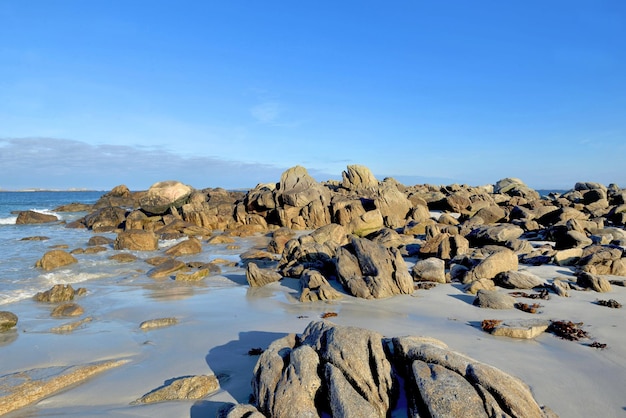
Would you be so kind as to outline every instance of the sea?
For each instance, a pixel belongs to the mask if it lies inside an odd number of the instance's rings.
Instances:
[[[108,290],[125,285],[145,286],[149,284],[156,293],[160,290],[153,287],[154,281],[143,274],[152,267],[144,260],[159,254],[155,252],[130,252],[138,257],[137,262],[121,263],[108,258],[117,252],[110,245],[105,252],[93,254],[77,254],[78,263],[51,271],[45,271],[35,266],[36,262],[48,251],[57,248],[70,252],[78,248],[87,248],[88,240],[95,235],[92,231],[84,229],[67,228],[66,224],[85,216],[88,212],[55,212],[56,208],[71,203],[94,204],[106,191],[40,191],[18,192],[0,191],[0,310],[10,310],[10,305],[25,299],[32,298],[36,293],[50,289],[54,284],[70,284],[75,288],[83,286]],[[224,245],[212,245],[201,254],[193,256],[193,261],[209,262],[219,258],[231,264],[240,260],[239,254],[253,245],[250,240],[240,240],[237,250]],[[43,224],[16,225],[17,212],[31,210],[56,216],[59,221]],[[241,285],[228,278],[230,273],[241,273],[241,268],[222,267],[223,274],[203,281],[205,287],[219,287]],[[169,240],[159,242],[159,250],[163,250],[181,240]],[[100,235],[115,239],[116,233],[97,233]],[[167,291],[167,282],[159,285],[162,291]]]

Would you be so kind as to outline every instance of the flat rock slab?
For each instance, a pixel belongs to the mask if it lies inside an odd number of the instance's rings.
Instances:
[[[199,375],[197,376],[189,376],[172,379],[162,386],[150,392],[132,403],[133,404],[146,404],[176,400],[196,400],[201,399],[208,395],[220,389],[219,382],[215,375]]]
[[[525,320],[527,319],[521,319],[519,320],[510,320],[502,321],[493,326],[484,330],[496,336],[503,336],[511,338],[524,339],[531,339],[536,337],[546,331],[549,325],[549,321],[538,319]]]
[[[90,378],[107,370],[127,364],[130,360],[113,360],[73,366],[59,366],[33,369],[0,376],[0,416],[41,400],[51,395],[61,391],[73,385],[79,384]]]

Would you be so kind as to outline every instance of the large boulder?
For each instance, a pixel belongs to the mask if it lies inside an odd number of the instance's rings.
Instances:
[[[18,322],[18,317],[14,313],[7,311],[0,311],[0,332],[6,331],[16,326]]]
[[[342,187],[351,190],[373,189],[378,187],[378,181],[372,173],[369,168],[361,165],[348,165],[346,170],[342,172]]]
[[[180,242],[171,247],[165,251],[165,254],[172,257],[197,254],[202,252],[202,245],[200,241],[196,238],[191,237],[191,238]]]
[[[45,253],[42,258],[37,261],[35,265],[37,267],[47,271],[72,264],[77,263],[77,259],[67,252],[62,250],[52,250]]]
[[[118,233],[114,243],[114,250],[122,250],[124,249],[136,251],[154,251],[158,249],[158,238],[152,231],[136,230],[131,230]]]
[[[349,244],[340,248],[337,252],[336,266],[338,279],[345,289],[355,296],[368,299],[388,297],[399,294],[409,294],[413,292],[413,281],[406,264],[399,251],[393,248],[386,248],[365,238],[353,237]]]
[[[171,207],[178,208],[182,207],[194,190],[189,186],[177,181],[164,181],[153,184],[148,190],[139,200],[139,204],[144,211],[153,214],[165,214]]]
[[[491,254],[481,261],[466,274],[463,280],[463,283],[470,283],[473,281],[481,279],[493,279],[500,273],[518,269],[519,263],[517,255],[512,251],[503,247],[502,249]]]
[[[276,282],[282,279],[282,275],[275,271],[271,269],[262,268],[258,267],[256,263],[248,262],[246,268],[246,277],[247,281],[251,287],[261,287],[271,283]]]
[[[441,283],[446,283],[445,266],[445,262],[441,259],[435,257],[431,257],[426,259],[417,261],[411,271],[412,276],[415,281],[425,281]]]
[[[480,225],[473,229],[466,237],[472,246],[478,246],[494,244],[499,245],[503,245],[509,241],[518,239],[524,232],[522,228],[518,226],[509,224],[499,224],[497,225]]]
[[[55,222],[59,220],[56,215],[42,213],[34,211],[20,211],[15,222],[17,224],[37,224]]]
[[[299,300],[302,302],[316,301],[321,300],[335,300],[344,297],[341,293],[334,289],[322,274],[318,271],[309,269],[304,271],[300,278],[300,282],[301,292]]]
[[[106,232],[115,230],[121,228],[126,219],[127,210],[121,207],[103,207],[87,215],[82,219],[82,223],[89,229],[93,230],[95,232]]]

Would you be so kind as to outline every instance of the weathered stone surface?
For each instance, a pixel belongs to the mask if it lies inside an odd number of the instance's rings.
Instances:
[[[560,266],[568,266],[576,264],[582,256],[583,252],[583,248],[570,248],[572,249],[567,249],[556,251],[554,257],[554,263]]]
[[[146,330],[170,326],[178,324],[178,319],[175,317],[165,317],[163,318],[158,318],[144,321],[140,324],[139,329]]]
[[[54,317],[70,317],[79,316],[84,313],[84,309],[79,305],[75,303],[71,302],[65,302],[53,309],[51,316]]]
[[[612,290],[610,282],[605,278],[601,276],[594,275],[586,272],[580,272],[577,277],[577,284],[582,287],[589,288],[597,292],[602,292],[600,293],[609,292]]]
[[[27,224],[37,224],[55,222],[59,220],[55,215],[42,213],[34,211],[20,211],[16,219],[15,223],[16,225]]]
[[[279,254],[282,254],[286,244],[288,241],[295,237],[295,232],[289,228],[285,227],[282,227],[272,233],[272,238],[268,245],[268,251]]]
[[[487,418],[482,399],[474,388],[464,377],[437,364],[430,364],[416,359],[412,365],[410,377],[417,388],[422,401],[432,417],[483,417]],[[413,416],[418,412],[414,411]]]
[[[355,296],[368,299],[389,297],[398,294],[409,294],[413,292],[413,281],[404,260],[399,252],[393,248],[389,249],[364,238],[353,237],[350,244],[338,249],[336,263],[338,279],[345,289]]]
[[[141,230],[130,230],[118,233],[114,245],[114,250],[121,250],[125,249],[135,251],[154,251],[158,249],[158,238],[153,232]]]
[[[488,332],[495,336],[502,336],[519,339],[531,339],[536,337],[546,331],[550,323],[548,320],[538,319],[526,319],[522,320],[509,320],[503,321],[488,330]]]
[[[0,332],[3,332],[15,327],[18,322],[18,316],[11,312],[7,311],[0,311]]]
[[[411,273],[414,281],[427,281],[441,283],[446,283],[445,268],[445,262],[438,258],[433,257],[423,260],[418,260],[412,268]]]
[[[378,186],[378,181],[372,173],[370,169],[361,165],[348,165],[346,170],[342,172],[342,187],[351,190],[357,190],[377,188]]]
[[[189,273],[180,272],[175,275],[175,281],[197,282],[205,278],[211,274],[211,270],[215,270],[218,275],[220,271],[219,266],[213,266],[213,269],[207,268],[201,268],[193,272]]]
[[[108,258],[115,261],[116,261],[120,263],[127,263],[135,261],[139,258],[136,256],[130,253],[118,253],[116,254],[112,255]]]
[[[148,190],[146,194],[139,199],[139,204],[143,210],[149,213],[156,214],[164,214],[172,207],[179,208],[185,203],[193,191],[193,188],[177,181],[164,181],[153,184]]]
[[[216,418],[266,418],[265,415],[261,414],[255,406],[248,404],[236,404],[228,403],[222,405],[217,412]]]
[[[569,297],[569,293],[570,287],[567,281],[556,278],[552,282],[551,286],[552,290],[558,295],[562,297]]]
[[[35,266],[44,270],[49,271],[54,269],[72,264],[77,263],[78,260],[70,254],[65,251],[61,250],[52,250],[45,253],[41,259],[36,262]]]
[[[326,279],[319,271],[309,269],[304,271],[300,278],[300,282],[301,292],[299,300],[302,302],[316,301],[321,300],[333,300],[340,299],[344,296],[332,287]]]
[[[188,255],[197,254],[202,252],[202,245],[200,241],[196,238],[191,237],[189,239],[182,241],[171,247],[166,250],[165,254],[169,256],[174,257]]]
[[[374,202],[375,207],[379,210],[383,218],[385,226],[389,228],[398,228],[404,226],[407,217],[412,207],[411,203],[405,195],[393,184],[389,184],[385,183],[377,192]]]
[[[506,242],[518,239],[524,232],[522,228],[518,226],[510,224],[500,224],[496,225],[482,225],[475,228],[466,236],[472,246],[488,245],[493,244],[504,245]]]
[[[147,276],[154,279],[163,278],[169,276],[173,273],[187,268],[187,265],[183,262],[179,260],[173,259],[169,259],[157,265],[151,269],[147,272]]]
[[[474,300],[473,305],[483,308],[496,309],[513,309],[515,305],[516,301],[513,297],[506,294],[501,293],[495,290],[479,290],[476,295],[476,297]]]
[[[500,273],[508,271],[517,270],[519,265],[518,258],[514,252],[503,247],[502,249],[488,256],[481,261],[466,274],[463,280],[463,283],[470,283],[473,281],[486,278],[487,279],[493,279]]]
[[[513,289],[531,289],[535,287],[541,286],[546,283],[541,278],[534,274],[527,271],[517,271],[508,271],[498,274],[495,279],[496,284],[502,287]]]
[[[50,331],[54,333],[62,334],[71,333],[76,329],[92,321],[94,319],[91,317],[86,317],[86,318],[76,321],[64,324],[60,326],[51,328]]]
[[[465,288],[465,292],[471,294],[476,294],[480,290],[495,290],[495,284],[493,280],[489,279],[480,279],[472,282],[468,284]]]
[[[71,285],[57,284],[50,289],[43,292],[39,292],[34,296],[34,300],[41,302],[49,302],[53,303],[62,302],[66,302],[74,299],[76,293],[75,289]]]
[[[80,365],[41,368],[21,371],[8,375],[0,376],[0,386],[2,390],[0,394],[0,415],[11,412],[36,402],[71,386],[77,385],[107,370],[127,364],[130,360],[110,360],[95,363]]]
[[[474,218],[480,218],[484,224],[494,224],[503,221],[507,213],[499,206],[494,204],[482,208],[477,211],[473,217]]]
[[[119,207],[103,207],[87,215],[83,218],[82,222],[87,228],[92,230],[95,232],[104,232],[113,231],[121,227],[126,218],[126,209]]]
[[[168,380],[166,384],[146,394],[131,404],[148,404],[167,401],[178,400],[196,400],[201,399],[216,391],[220,388],[218,379],[213,375],[197,375],[193,376],[181,377]]]
[[[271,283],[276,282],[282,279],[282,275],[274,270],[272,269],[267,269],[258,267],[256,263],[248,262],[246,268],[246,277],[248,284],[252,287],[261,287]]]

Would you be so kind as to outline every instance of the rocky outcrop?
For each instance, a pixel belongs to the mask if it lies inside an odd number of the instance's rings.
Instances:
[[[344,296],[331,286],[331,285],[321,273],[315,270],[308,269],[304,271],[300,278],[300,285],[301,291],[299,299],[302,302],[306,302],[322,300],[333,300],[340,299]]]
[[[177,244],[169,248],[165,252],[165,254],[172,257],[176,257],[180,256],[197,254],[202,252],[202,245],[200,241],[196,238],[192,237]]]
[[[261,287],[271,283],[276,282],[282,279],[282,275],[274,270],[273,269],[263,268],[258,267],[256,263],[252,262],[248,262],[246,268],[246,279],[248,283],[251,287]]]
[[[507,416],[529,418],[543,418],[551,415],[539,406],[527,385],[520,380],[498,369],[451,350],[441,341],[426,337],[399,337],[388,339],[375,332],[359,328],[341,326],[322,321],[309,323],[301,336],[291,334],[273,342],[260,357],[254,369],[253,386],[254,405],[226,406],[220,416],[236,411],[241,411],[235,417],[259,413],[271,418],[301,416],[308,417],[332,416],[359,417],[386,417],[401,414],[411,416],[463,416],[480,417]],[[396,403],[399,392],[406,394],[408,403]]]
[[[52,303],[65,302],[73,300],[75,296],[82,295],[86,293],[86,289],[80,288],[75,290],[71,285],[56,284],[50,289],[43,292],[39,292],[34,296],[34,300],[41,302],[47,302]]]
[[[52,250],[45,253],[41,259],[36,262],[35,267],[40,268],[47,271],[53,270],[61,267],[73,264],[78,262],[78,260],[70,254],[65,251],[61,250]]]
[[[365,238],[353,237],[349,245],[341,247],[337,250],[336,266],[338,280],[348,292],[354,296],[368,299],[375,298],[384,298],[399,294],[409,294],[413,292],[413,281],[404,260],[399,251],[393,248],[388,249]]]
[[[16,219],[15,223],[16,225],[27,224],[37,224],[55,222],[59,220],[57,216],[51,214],[47,214],[34,211],[20,211]]]

